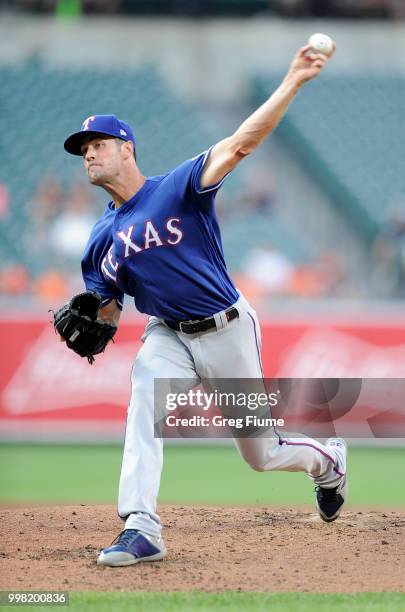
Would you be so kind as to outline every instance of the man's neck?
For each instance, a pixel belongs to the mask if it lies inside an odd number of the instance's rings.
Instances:
[[[103,188],[109,193],[113,200],[116,209],[120,208],[123,204],[132,198],[143,186],[146,180],[146,178],[139,171],[135,173],[132,173],[130,177],[117,177],[117,179],[110,183],[103,185]]]

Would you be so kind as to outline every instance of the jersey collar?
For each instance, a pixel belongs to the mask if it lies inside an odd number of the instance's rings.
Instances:
[[[127,201],[122,204],[119,208],[115,208],[115,205],[113,201],[108,202],[108,208],[112,211],[119,213],[123,210],[126,210],[129,206],[134,205],[147,190],[148,183],[149,183],[148,177],[145,182],[141,188]]]

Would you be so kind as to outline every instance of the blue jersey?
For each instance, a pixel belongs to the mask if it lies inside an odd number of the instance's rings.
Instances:
[[[200,178],[209,151],[181,164],[167,175],[149,177],[139,191],[117,210],[111,201],[104,214],[96,223],[91,233],[82,261],[83,278],[87,289],[97,291],[105,304],[115,298],[122,308],[123,294],[133,296],[138,311],[169,320],[180,320],[207,317],[232,305],[239,297],[234,285],[228,274],[224,258],[219,227],[214,206],[215,195],[223,181],[206,189],[200,189]]]

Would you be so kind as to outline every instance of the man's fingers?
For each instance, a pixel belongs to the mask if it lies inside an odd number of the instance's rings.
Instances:
[[[311,45],[307,44],[299,49],[298,55],[302,57],[302,56],[306,55],[309,50],[311,49]]]
[[[317,60],[313,63],[312,67],[322,69],[324,67],[325,63],[325,62],[318,60]]]
[[[329,57],[324,54],[320,53],[312,53],[306,56],[306,57],[310,59],[311,61],[315,61],[319,60],[324,62],[325,64]]]

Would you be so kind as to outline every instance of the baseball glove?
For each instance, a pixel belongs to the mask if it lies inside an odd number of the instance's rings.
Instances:
[[[116,326],[96,319],[102,301],[101,297],[95,292],[88,291],[75,296],[66,304],[57,311],[52,313],[54,318],[53,323],[55,330],[65,341],[68,347],[82,357],[86,357],[91,365],[94,361],[94,355],[98,354],[104,351],[109,341],[112,340],[117,330]]]

